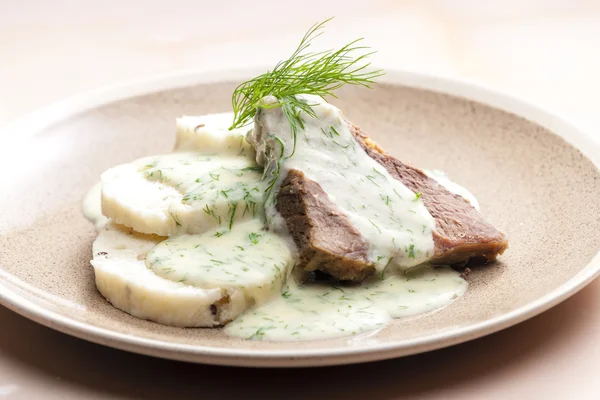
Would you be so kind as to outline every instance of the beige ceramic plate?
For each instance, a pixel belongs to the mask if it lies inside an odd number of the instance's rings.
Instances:
[[[469,291],[451,306],[426,316],[396,321],[376,334],[356,338],[312,342],[272,343],[228,339],[219,329],[182,329],[166,327],[131,317],[113,308],[96,292],[89,263],[94,230],[81,214],[79,200],[107,167],[147,155],[171,151],[175,117],[182,114],[201,114],[228,110],[233,82],[256,75],[257,70],[205,74],[185,74],[113,88],[67,101],[33,114],[13,124],[0,134],[1,193],[0,198],[0,302],[26,317],[66,333],[108,346],[161,357],[207,363],[249,366],[311,366],[361,362],[403,356],[459,343],[502,329],[533,316],[562,301],[591,281],[600,270],[600,150],[585,136],[560,118],[507,96],[466,84],[413,74],[390,72],[375,90],[344,89],[335,103],[355,122],[393,154],[420,167],[445,169],[454,180],[472,190],[481,202],[483,214],[508,235],[511,246],[498,263],[472,271]]]

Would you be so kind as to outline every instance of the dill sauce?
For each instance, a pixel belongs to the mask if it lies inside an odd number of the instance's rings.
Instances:
[[[275,203],[277,189],[290,170],[295,169],[303,172],[307,178],[319,183],[330,199],[341,209],[370,245],[369,259],[380,272],[388,266],[407,268],[424,263],[433,255],[434,244],[432,232],[436,224],[420,197],[420,193],[415,193],[390,175],[385,168],[367,155],[354,138],[339,109],[316,96],[303,96],[304,101],[312,107],[316,117],[300,113],[305,127],[298,129],[295,136],[290,129],[290,123],[281,108],[259,108],[255,121],[255,126],[249,137],[256,150],[258,163],[265,166],[265,178],[274,180],[274,187],[266,201],[265,208],[267,223],[271,229],[287,234],[287,226],[276,210]],[[278,102],[273,96],[263,100],[266,104]]]
[[[183,235],[170,238],[160,243],[146,255],[146,265],[159,276],[165,279],[205,289],[219,288],[223,290],[234,289],[258,306],[279,295],[282,287],[294,263],[292,248],[286,240],[277,234],[263,230],[264,225],[258,218],[248,221],[235,224],[231,230],[227,229],[212,231],[196,235]]]
[[[82,203],[82,211],[84,215],[88,220],[94,224],[96,231],[98,231],[107,223],[108,219],[102,214],[101,207],[101,183],[99,182],[92,186],[88,191],[84,197]]]
[[[394,318],[413,316],[436,310],[448,305],[465,292],[468,286],[467,282],[449,267],[435,268],[424,266],[408,274],[395,274],[383,279],[374,277],[352,286],[333,286],[329,283],[299,284],[291,277],[279,296],[262,306],[247,312],[224,327],[224,331],[229,335],[242,338],[256,340],[288,341],[324,339],[356,335],[381,329]]]
[[[138,172],[147,180],[161,183],[176,189],[182,196],[180,202],[172,202],[169,206],[169,215],[172,220],[172,230],[175,234],[200,233],[213,227],[220,226],[230,228],[236,221],[253,219],[262,213],[263,193],[261,182],[262,168],[258,166],[247,155],[231,156],[215,154],[206,155],[193,152],[177,152],[175,153],[142,159],[139,163]]]
[[[149,180],[162,182],[177,188],[186,199],[181,205],[190,215],[175,213],[173,218],[184,223],[192,222],[193,209],[199,210],[202,200],[211,199],[208,209],[202,213],[214,220],[214,228],[204,233],[173,236],[162,242],[146,255],[146,266],[161,278],[197,287],[208,288],[236,289],[235,294],[248,297],[256,305],[223,328],[225,334],[243,339],[285,341],[322,339],[355,335],[380,329],[394,318],[414,316],[445,307],[467,290],[467,282],[450,268],[412,267],[426,261],[433,252],[432,230],[435,224],[418,195],[390,176],[385,169],[367,156],[354,140],[338,109],[318,99],[307,97],[319,119],[305,116],[305,129],[298,131],[296,154],[282,162],[278,185],[289,169],[296,168],[320,184],[328,194],[349,216],[351,220],[371,244],[370,258],[379,269],[378,275],[353,286],[333,286],[329,283],[298,283],[291,273],[296,258],[285,227],[273,207],[276,190],[272,191],[265,207],[267,222],[273,231],[265,231],[261,213],[251,212],[253,203],[259,203],[274,167],[265,157],[265,149],[258,148],[257,159],[267,163],[267,179],[261,181],[260,172],[254,163],[220,154],[201,156],[183,153],[147,158],[139,171]],[[287,137],[279,137],[283,145],[283,154],[288,157],[293,148],[293,138],[289,133],[289,123],[277,109],[262,109],[254,135],[266,132],[288,132]],[[98,188],[94,188],[84,203],[85,215],[94,221],[99,215]],[[211,205],[220,204],[217,211]],[[237,210],[230,210],[237,203]]]

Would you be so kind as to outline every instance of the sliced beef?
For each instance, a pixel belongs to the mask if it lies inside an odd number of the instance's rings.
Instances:
[[[448,265],[472,263],[484,263],[493,261],[509,246],[506,237],[488,222],[483,217],[469,202],[462,197],[451,192],[420,170],[402,162],[386,153],[363,132],[357,127],[350,123],[352,132],[357,141],[370,157],[385,167],[390,174],[401,182],[415,193],[421,192],[421,198],[429,212],[436,221],[436,227],[433,232],[435,251],[433,258],[430,262],[437,265]]]
[[[329,198],[318,183],[305,177],[303,173],[297,170],[291,170],[283,181],[277,196],[276,209],[285,220],[289,231],[299,251],[300,259],[300,267],[307,271],[319,270],[341,280],[359,281],[374,273],[375,269],[373,264],[368,261],[368,244],[358,231],[350,222],[346,214],[337,207]]]
[[[367,259],[368,243],[350,222],[345,213],[332,203],[319,184],[305,177],[300,171],[292,170],[284,180],[276,199],[276,208],[286,222],[287,227],[300,252],[300,267],[307,271],[321,270],[339,280],[360,281],[375,272],[373,264]],[[492,261],[509,246],[505,236],[484,219],[480,213],[464,198],[449,191],[420,170],[402,162],[386,153],[364,133],[357,127],[350,125],[356,140],[369,156],[387,169],[390,174],[416,193],[420,192],[425,205],[437,223],[433,233],[435,250],[431,263],[438,265],[451,265],[473,263],[484,263]]]

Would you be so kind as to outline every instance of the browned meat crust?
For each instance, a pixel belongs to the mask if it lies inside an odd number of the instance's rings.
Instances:
[[[368,244],[351,223],[345,213],[338,208],[328,197],[319,184],[305,177],[303,173],[297,170],[291,170],[284,180],[278,193],[276,206],[277,210],[285,220],[289,231],[299,250],[300,256],[300,267],[307,271],[313,271],[318,269],[340,280],[348,280],[359,281],[374,273],[375,269],[372,263],[368,262]]]
[[[300,256],[299,267],[307,271],[320,270],[339,280],[360,281],[376,272],[374,266],[368,259],[368,243],[350,222],[346,214],[330,200],[319,184],[307,178],[300,171],[292,170],[284,180],[277,196],[276,203],[277,210],[285,220],[288,229],[299,250]],[[356,126],[349,124],[356,140],[369,156],[386,168],[390,174],[416,193],[421,193],[421,199],[437,223],[433,233],[435,252],[430,262],[435,265],[449,265],[491,262],[509,246],[506,237],[489,223],[466,199],[450,192],[420,170],[402,162],[386,153]]]
[[[464,198],[449,191],[420,170],[402,162],[386,153],[363,132],[357,127],[351,124],[352,131],[357,141],[369,156],[385,167],[392,176],[399,180],[415,193],[419,192],[426,207],[436,221],[436,228],[433,233],[435,246],[435,253],[430,263],[440,265],[450,265],[469,262],[490,262],[505,251],[508,245],[505,235],[499,231],[483,218],[481,214]]]

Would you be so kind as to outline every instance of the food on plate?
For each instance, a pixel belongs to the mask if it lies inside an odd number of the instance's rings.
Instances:
[[[388,265],[397,265],[403,268],[409,268],[427,261],[434,264],[448,265],[467,262],[475,256],[491,262],[508,246],[504,235],[483,219],[480,213],[464,198],[452,193],[421,171],[388,155],[358,128],[346,120],[338,109],[316,97],[305,97],[306,104],[311,104],[315,117],[305,121],[303,131],[295,137],[281,108],[268,108],[258,113],[249,140],[258,151],[257,161],[265,166],[265,174],[272,177],[275,186],[280,187],[273,199],[266,199],[267,223],[271,229],[284,233],[289,231],[298,249],[300,258],[298,267],[310,271],[318,269],[340,280],[359,281]],[[263,99],[267,104],[277,99]]]
[[[207,327],[221,325],[231,321],[252,306],[262,304],[280,292],[288,270],[294,259],[286,244],[279,236],[263,231],[259,220],[253,220],[240,225],[240,229],[229,231],[220,236],[211,231],[198,235],[185,235],[169,238],[138,233],[129,228],[110,222],[101,229],[93,246],[93,264],[97,288],[114,306],[137,317],[148,319],[168,325],[183,327]],[[251,238],[260,235],[260,247],[255,246]]]
[[[239,130],[231,131],[224,129],[232,120],[231,112],[203,117],[182,117],[177,120],[176,147],[174,153],[143,158],[128,164],[119,165],[104,172],[101,177],[102,191],[102,213],[117,223],[133,228],[136,232],[166,236],[188,233],[200,233],[217,226],[224,221],[253,218],[262,212],[263,192],[261,184],[262,169],[254,160],[254,153]],[[193,149],[203,149],[199,153]]]
[[[369,87],[383,71],[367,69],[365,49],[356,41],[337,50],[315,53],[306,51],[320,33],[325,22],[310,29],[293,55],[268,72],[238,86],[232,96],[233,113],[178,117],[174,153],[146,157],[104,171],[99,188],[90,191],[84,202],[85,214],[98,228],[92,259],[98,291],[114,306],[134,316],[177,327],[222,327],[227,335],[254,340],[307,340],[356,335],[379,330],[394,318],[406,317],[442,309],[467,291],[467,281],[452,267],[491,262],[508,247],[507,238],[480,215],[476,198],[440,171],[424,172],[388,154],[324,98],[346,83]]]
[[[233,112],[225,112],[221,113],[201,116],[183,116],[176,119],[176,141],[174,151],[200,151],[207,154],[216,154],[237,156],[244,155],[253,155],[254,151],[250,145],[245,139],[247,131],[247,128],[228,129],[233,120]]]

